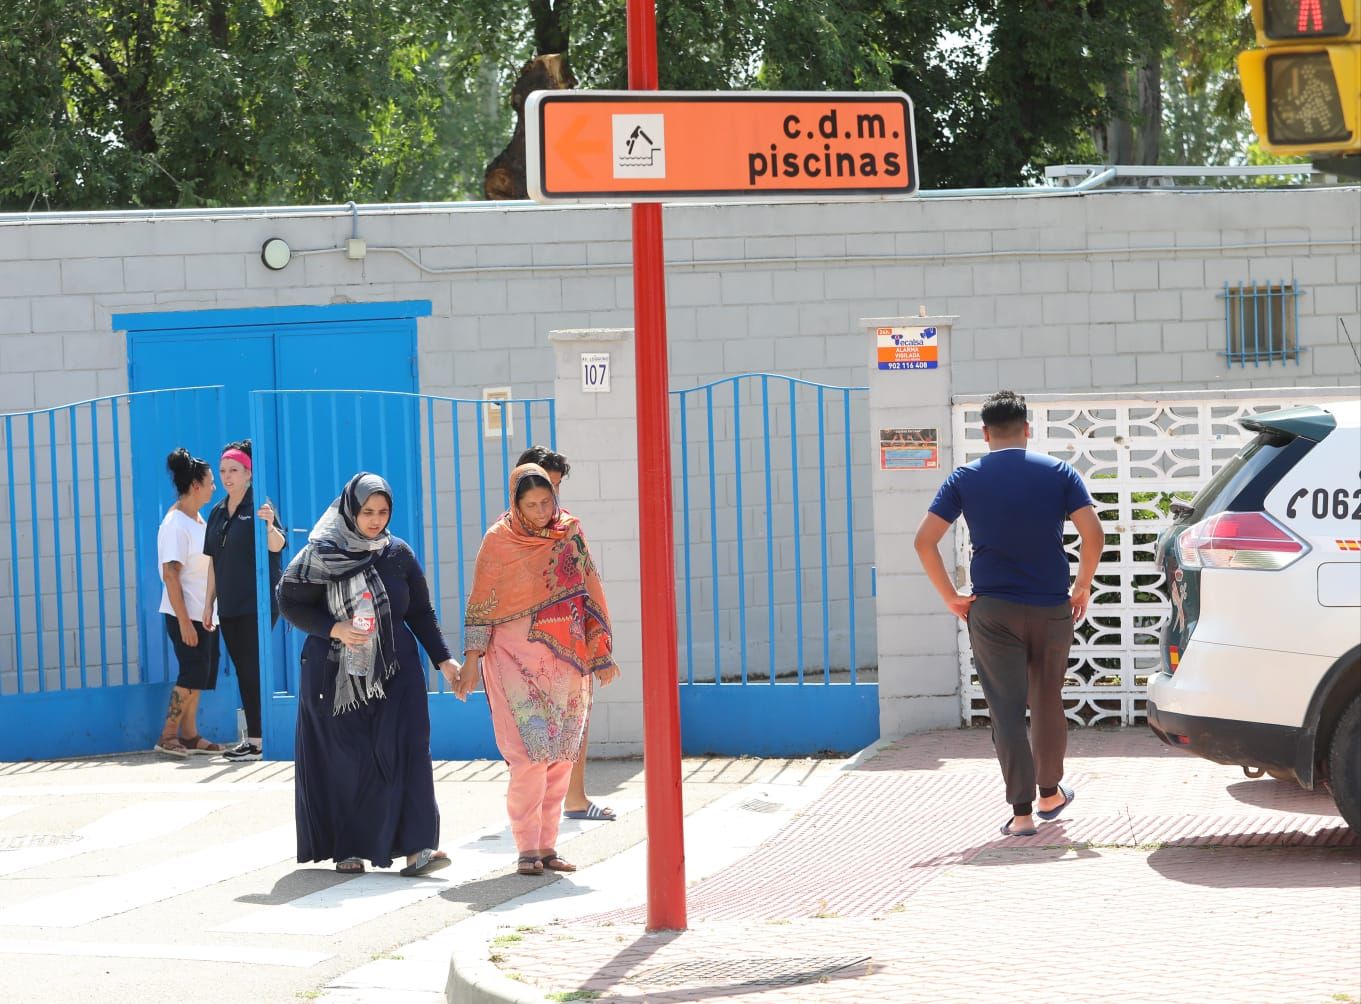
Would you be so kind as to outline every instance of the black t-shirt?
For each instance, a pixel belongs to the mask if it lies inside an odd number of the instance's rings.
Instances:
[[[216,589],[219,618],[247,616],[256,614],[254,531],[256,516],[252,490],[248,489],[238,506],[234,516],[228,516],[228,500],[224,498],[212,508],[207,521],[203,552],[212,559]],[[271,609],[277,616],[277,600],[273,599],[276,586],[281,576],[281,553],[268,551],[271,601]],[[276,513],[275,526],[283,532]]]

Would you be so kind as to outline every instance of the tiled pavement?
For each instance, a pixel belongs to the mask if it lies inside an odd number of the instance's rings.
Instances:
[[[638,907],[523,932],[494,946],[502,972],[516,977],[523,988],[602,1001],[881,1002],[1029,1000],[1034,1001],[1338,1002],[1361,999],[1361,841],[1340,822],[1327,795],[1208,763],[1165,748],[1142,729],[1073,733],[1067,766],[1078,796],[1064,816],[1031,838],[1001,838],[996,827],[1008,816],[986,731],[950,731],[910,737],[839,777],[824,794],[758,851],[690,888],[688,932],[645,935]]]

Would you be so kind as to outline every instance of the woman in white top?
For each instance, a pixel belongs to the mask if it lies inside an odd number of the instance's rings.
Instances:
[[[215,689],[219,654],[217,635],[205,629],[203,622],[194,620],[191,611],[204,616],[210,560],[204,553],[205,522],[199,513],[214,494],[215,487],[210,466],[181,448],[171,453],[166,462],[179,497],[163,519],[158,534],[158,560],[164,585],[159,608],[178,661],[178,676],[171,694],[168,711],[156,751],[180,757],[196,754],[220,754],[226,748],[199,735],[196,720],[200,691]]]

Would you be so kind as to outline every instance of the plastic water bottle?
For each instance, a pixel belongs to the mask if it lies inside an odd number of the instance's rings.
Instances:
[[[371,592],[365,591],[357,604],[352,623],[354,629],[371,635],[375,625],[376,614]]]
[[[371,592],[365,591],[358,601],[352,621],[352,627],[368,636],[363,644],[356,650],[345,650],[346,669],[351,675],[362,676],[366,675],[373,664],[376,644],[376,639],[373,637],[376,625],[376,613]]]

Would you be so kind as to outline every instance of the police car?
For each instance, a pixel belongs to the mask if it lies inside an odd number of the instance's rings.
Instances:
[[[1165,574],[1173,608],[1162,637],[1162,666],[1148,686],[1147,719],[1153,731],[1166,743],[1220,763],[1242,765],[1251,777],[1264,773],[1311,788],[1325,781],[1346,823],[1361,833],[1361,401],[1302,407],[1255,416],[1241,423],[1256,436],[1217,473],[1192,503],[1172,505],[1177,521],[1159,539],[1157,558]]]

